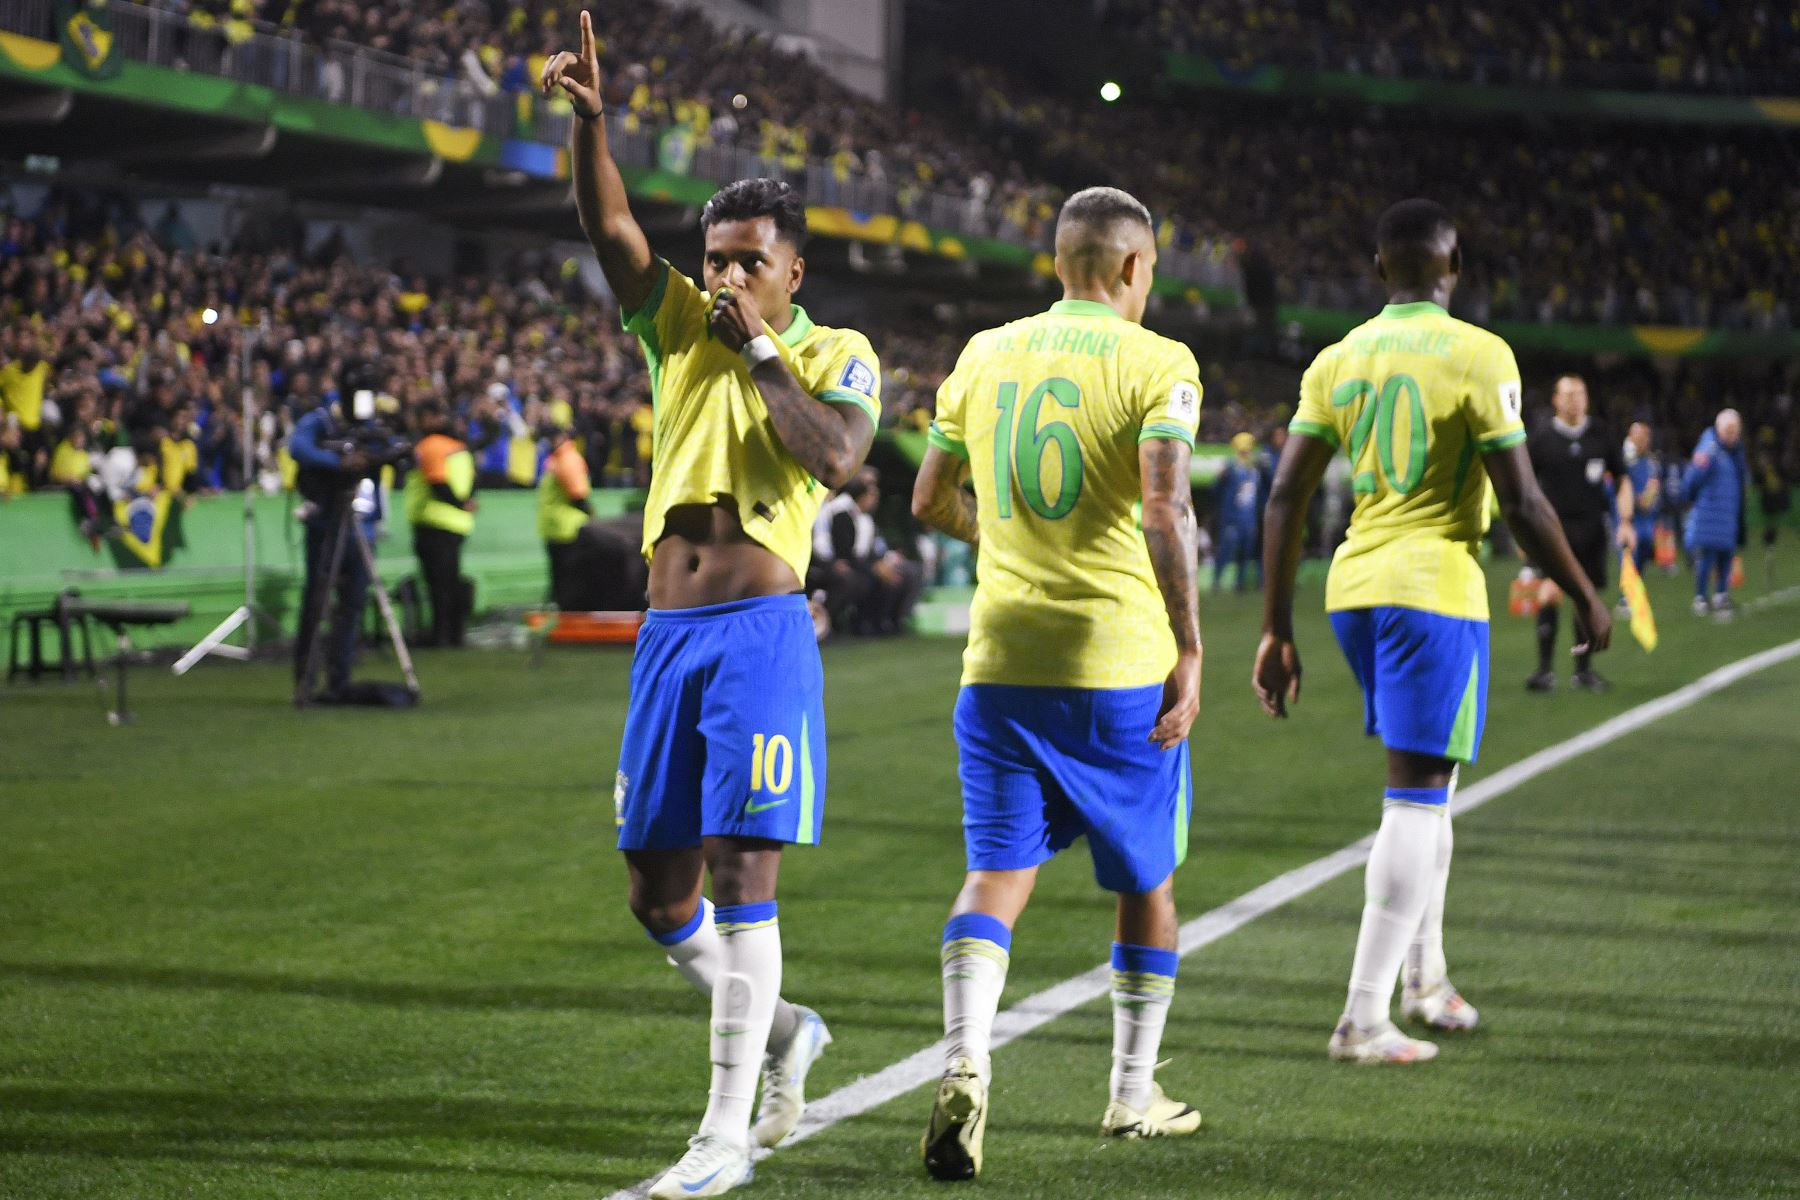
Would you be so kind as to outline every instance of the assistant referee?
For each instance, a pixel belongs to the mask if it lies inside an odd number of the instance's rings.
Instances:
[[[1562,524],[1571,549],[1598,591],[1606,588],[1611,554],[1606,528],[1608,508],[1605,486],[1608,475],[1616,487],[1617,544],[1628,550],[1635,548],[1635,495],[1623,460],[1622,445],[1602,423],[1590,420],[1588,390],[1581,375],[1565,374],[1557,379],[1553,395],[1554,418],[1531,436],[1528,445],[1534,471]],[[1554,691],[1556,676],[1553,666],[1561,593],[1546,582],[1547,596],[1538,609],[1537,626],[1539,670],[1526,681],[1528,689],[1537,693]],[[1605,691],[1609,684],[1592,669],[1588,653],[1577,654],[1573,685],[1594,692]],[[1589,636],[1578,615],[1572,614],[1577,646],[1585,646]]]

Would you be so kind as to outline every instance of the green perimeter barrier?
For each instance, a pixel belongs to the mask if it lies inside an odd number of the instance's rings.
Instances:
[[[1196,90],[1245,92],[1263,95],[1349,100],[1375,106],[1425,106],[1472,115],[1549,116],[1649,123],[1778,128],[1800,126],[1800,100],[1792,97],[1715,96],[1594,89],[1565,85],[1499,85],[1377,77],[1341,71],[1319,71],[1263,66],[1230,72],[1206,57],[1176,52],[1165,59],[1164,78],[1167,83]]]
[[[7,627],[16,611],[47,608],[62,589],[76,587],[88,598],[186,601],[193,613],[183,621],[146,630],[133,641],[154,646],[194,643],[244,602],[244,507],[241,493],[198,497],[182,516],[183,544],[161,570],[115,568],[108,550],[95,551],[77,529],[68,497],[61,492],[23,495],[0,503],[0,619]],[[463,573],[476,583],[476,610],[546,601],[548,586],[547,556],[536,530],[537,495],[531,489],[481,492],[475,530],[463,551]],[[293,633],[304,574],[304,528],[290,515],[298,497],[257,495],[253,500],[257,553],[256,593],[259,604],[287,635]],[[376,548],[378,574],[387,588],[418,572],[409,527],[391,510]],[[641,510],[644,492],[634,489],[604,489],[590,494],[596,517],[614,517]]]
[[[16,611],[47,608],[62,589],[75,586],[90,598],[186,601],[194,611],[184,621],[145,630],[133,641],[144,646],[192,645],[243,602],[243,506],[241,493],[201,497],[183,514],[183,545],[163,570],[113,568],[107,550],[94,551],[76,529],[66,495],[40,492],[0,502],[0,623],[9,623]],[[462,571],[476,582],[476,610],[544,602],[548,590],[547,558],[536,532],[536,493],[510,490],[482,492],[475,531],[464,551]],[[289,515],[296,497],[258,495],[253,502],[258,557],[257,602],[286,635],[293,632],[303,574],[303,527]],[[913,625],[918,632],[957,636],[965,632],[971,588],[927,588]],[[406,522],[390,520],[376,548],[378,572],[389,588],[418,571]],[[595,490],[590,499],[597,517],[615,517],[641,510],[645,493],[634,489]],[[1196,486],[1210,486],[1229,447],[1202,446],[1207,470],[1196,472]],[[1753,533],[1762,526],[1760,506],[1752,499],[1748,515]],[[1799,503],[1782,524],[1800,530]],[[1308,577],[1323,570],[1323,563],[1307,564]],[[910,435],[897,434],[903,448]]]

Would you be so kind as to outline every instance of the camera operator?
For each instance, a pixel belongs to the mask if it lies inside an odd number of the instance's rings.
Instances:
[[[432,618],[429,645],[461,646],[467,614],[459,569],[463,542],[474,528],[476,464],[467,444],[451,434],[450,412],[442,400],[430,399],[418,406],[417,431],[422,435],[415,449],[416,463],[407,478],[404,492],[406,514],[412,526],[414,547],[430,599]]]
[[[365,538],[372,543],[380,515],[380,492],[369,477],[375,465],[365,453],[340,449],[347,429],[335,401],[325,401],[300,417],[289,437],[288,450],[298,467],[297,488],[306,502],[300,510],[305,527],[305,583],[295,646],[294,669],[297,682],[301,678],[328,599],[323,593],[346,507],[351,507]],[[347,689],[370,580],[366,563],[355,545],[343,546],[336,590],[336,608],[325,653],[326,686],[323,695],[340,695]]]

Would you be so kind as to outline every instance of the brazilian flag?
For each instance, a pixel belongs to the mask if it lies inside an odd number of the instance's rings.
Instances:
[[[691,172],[697,147],[697,140],[692,129],[685,125],[676,125],[664,132],[658,141],[657,164],[661,170],[680,175],[687,175]]]
[[[159,491],[153,494],[141,494],[115,502],[113,514],[116,524],[109,542],[116,567],[122,568],[160,570],[176,551],[185,545],[181,520],[183,505],[169,491]]]
[[[56,16],[64,60],[70,67],[89,78],[100,79],[113,78],[119,74],[122,64],[117,48],[110,5],[103,0],[86,0],[82,3],[60,0],[56,7]]]

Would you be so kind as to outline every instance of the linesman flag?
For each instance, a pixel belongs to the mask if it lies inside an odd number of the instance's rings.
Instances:
[[[122,62],[118,54],[111,10],[107,3],[90,0],[82,4],[64,0],[57,5],[56,14],[64,61],[80,73],[90,78],[112,78],[120,73]]]
[[[1646,652],[1653,651],[1658,643],[1658,633],[1645,585],[1630,553],[1625,553],[1621,559],[1620,577],[1621,589],[1630,608],[1630,628],[1633,635]]]

